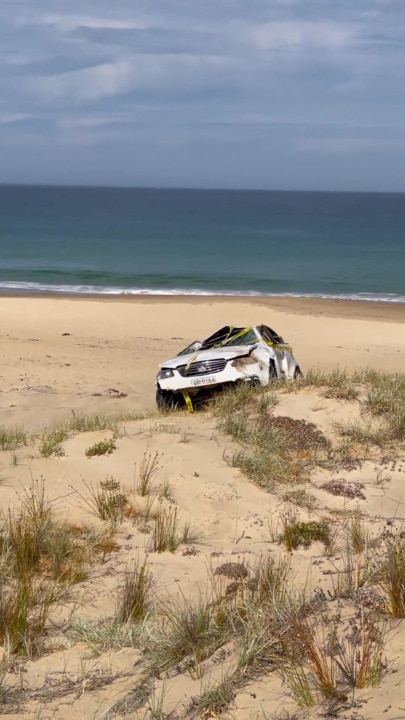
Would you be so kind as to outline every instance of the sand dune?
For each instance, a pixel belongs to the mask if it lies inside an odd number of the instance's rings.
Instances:
[[[219,705],[201,704],[209,689],[229,678],[241,665],[243,669],[223,710],[223,717],[241,720],[301,717],[302,711],[289,684],[269,664],[253,671],[241,663],[240,639],[243,630],[231,633],[200,658],[186,657],[150,672],[146,660],[157,626],[136,626],[135,637],[123,636],[107,648],[89,635],[90,622],[102,632],[114,616],[128,568],[145,560],[152,577],[151,603],[163,616],[163,630],[170,627],[170,609],[185,603],[214,605],[219,602],[244,602],[254,590],[258,566],[265,558],[289,564],[292,587],[319,601],[324,617],[339,617],[336,627],[345,634],[370,608],[360,594],[336,596],[336,579],[344,577],[347,530],[352,518],[359,518],[367,546],[352,557],[359,568],[375,537],[380,546],[401,531],[405,517],[405,454],[400,441],[365,445],[353,440],[334,462],[320,460],[328,441],[338,448],[343,442],[335,422],[364,424],[365,387],[359,389],[358,399],[337,396],[321,387],[305,387],[296,392],[278,391],[275,406],[270,395],[265,422],[281,417],[314,424],[325,439],[316,462],[308,450],[297,449],[302,474],[293,481],[288,473],[264,487],[245,477],[233,456],[241,446],[211,413],[158,415],[154,409],[154,378],[158,362],[172,355],[183,345],[229,321],[236,323],[267,322],[291,342],[304,370],[311,366],[327,370],[338,366],[354,369],[366,367],[402,372],[405,347],[405,308],[361,306],[299,301],[242,300],[198,301],[150,299],[137,302],[38,298],[0,298],[0,314],[2,341],[0,391],[2,428],[24,427],[28,438],[17,447],[0,452],[0,503],[4,512],[16,513],[33,488],[43,488],[58,522],[66,522],[79,543],[102,532],[105,554],[96,548],[86,576],[70,588],[73,593],[51,611],[40,658],[20,656],[8,663],[6,647],[0,650],[0,718],[84,719],[220,717]],[[403,655],[404,629],[402,623],[380,614],[388,623],[380,679],[375,684],[326,699],[318,689],[310,717],[336,711],[338,717],[397,720],[403,714],[405,671]],[[41,453],[41,437],[29,434],[71,418],[73,413],[139,413],[139,418],[89,432],[68,432],[46,458]],[[321,541],[289,550],[278,540],[288,514],[301,522],[327,523],[332,537],[328,547]],[[125,499],[125,511],[111,531],[111,545],[105,543],[111,525],[97,517],[91,499],[105,481],[114,481]],[[153,547],[156,518],[161,511],[176,514],[179,538],[187,526],[189,531],[174,551],[157,552]],[[139,494],[142,462],[157,458],[148,494]],[[111,439],[112,453],[87,458],[88,448]],[[357,491],[338,495],[323,487],[332,481]],[[375,585],[367,579],[367,591]]]

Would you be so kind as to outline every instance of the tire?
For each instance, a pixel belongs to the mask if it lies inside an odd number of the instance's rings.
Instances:
[[[176,395],[170,391],[163,391],[159,388],[157,388],[156,393],[156,404],[159,410],[173,410],[177,409],[182,406],[182,400],[181,396]]]
[[[295,369],[293,379],[295,380],[299,380],[304,378],[303,374],[299,366],[297,365]]]

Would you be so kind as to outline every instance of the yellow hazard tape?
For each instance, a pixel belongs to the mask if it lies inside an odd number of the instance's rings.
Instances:
[[[229,342],[239,338],[248,333],[251,329],[250,327],[246,328],[245,328],[237,333],[237,334],[229,336],[229,333],[226,339],[223,343],[223,345],[227,344]]]
[[[277,350],[283,350],[288,352],[292,352],[292,348],[288,346],[283,344],[279,344],[273,343],[269,341],[266,341],[266,345],[270,347],[273,347]]]
[[[188,412],[193,413],[194,411],[193,405],[189,394],[187,391],[183,390],[182,392],[183,396]]]
[[[187,372],[190,366],[194,361],[198,359],[198,353],[192,355],[190,359],[188,361],[185,367],[185,369]]]

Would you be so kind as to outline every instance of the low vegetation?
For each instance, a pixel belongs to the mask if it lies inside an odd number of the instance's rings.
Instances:
[[[286,513],[282,518],[283,531],[279,541],[283,543],[288,551],[302,547],[306,548],[316,541],[322,542],[327,547],[331,540],[330,528],[328,524],[323,522],[311,521],[304,522],[299,520]]]
[[[403,439],[404,378],[370,371],[349,375],[341,370],[329,375],[313,372],[292,387],[318,387],[324,396],[359,405],[361,422],[337,427],[333,443],[311,423],[273,414],[278,394],[243,386],[214,399],[211,407],[221,430],[233,440],[226,460],[270,493],[275,526],[260,558],[250,551],[257,539],[243,534],[235,540],[235,551],[228,554],[212,545],[206,591],[186,597],[180,584],[166,590],[166,579],[159,566],[168,559],[156,554],[177,552],[176,568],[194,563],[195,545],[202,539],[199,529],[184,521],[175,502],[181,491],[158,477],[163,464],[160,453],[146,450],[136,470],[132,489],[111,475],[93,485],[83,480],[83,491],[76,492],[81,509],[91,514],[95,526],[74,525],[61,519],[47,496],[42,478],[20,493],[19,506],[0,518],[0,643],[6,654],[0,669],[0,709],[10,713],[11,703],[22,702],[23,680],[18,695],[4,679],[14,675],[16,664],[67,644],[83,642],[96,658],[123,648],[136,648],[142,657],[139,681],[111,712],[149,718],[170,718],[165,702],[166,683],[181,673],[200,682],[200,693],[174,711],[186,720],[219,716],[232,706],[257,678],[276,676],[283,682],[283,693],[295,702],[296,717],[319,705],[326,718],[355,712],[359,701],[358,691],[377,686],[389,668],[385,656],[395,621],[405,617],[405,536],[397,519],[370,527],[365,515],[367,488],[346,475],[346,469],[378,452],[379,459],[398,448]],[[43,457],[63,455],[63,443],[76,432],[111,431],[115,436],[87,448],[86,456],[103,455],[115,449],[118,421],[96,416],[90,419],[73,417],[69,423],[43,433],[37,440]],[[109,577],[113,602],[108,616],[89,618],[76,603],[78,586],[94,600],[99,578]],[[294,568],[309,557],[316,558],[311,569],[330,579],[315,590],[298,579]],[[12,451],[30,441],[21,430],[0,435],[0,448]],[[315,467],[340,470],[315,490],[305,485]],[[99,685],[90,674],[80,684],[81,695]],[[345,509],[322,508],[322,496],[331,503],[334,495]],[[100,566],[120,547],[123,554],[102,570]],[[389,480],[381,473],[377,475],[378,491]],[[223,674],[216,672],[214,682],[209,669],[222,664]],[[100,672],[100,686],[112,681]],[[135,546],[139,555],[134,561],[129,554]],[[242,547],[241,538],[254,541]],[[68,605],[72,612],[59,612]]]
[[[89,447],[85,451],[86,458],[90,458],[95,456],[108,455],[113,453],[116,448],[116,442],[112,439],[107,439],[98,442]]]
[[[108,477],[104,480],[99,482],[97,489],[83,481],[86,492],[82,493],[76,490],[80,497],[85,508],[93,515],[103,521],[111,521],[115,523],[119,522],[122,518],[125,511],[128,507],[129,500],[127,495],[122,491],[120,482],[111,477]]]
[[[0,530],[0,644],[6,644],[11,654],[37,655],[42,652],[50,611],[58,604],[68,602],[70,595],[69,588],[85,580],[92,565],[97,562],[101,562],[108,550],[108,536],[102,531],[97,533],[81,526],[76,526],[57,519],[52,505],[46,497],[44,480],[33,481],[30,488],[21,493],[19,508],[14,512],[10,511],[1,519]]]
[[[26,432],[21,428],[12,428],[0,427],[0,451],[9,450],[13,451],[28,444],[28,438]]]

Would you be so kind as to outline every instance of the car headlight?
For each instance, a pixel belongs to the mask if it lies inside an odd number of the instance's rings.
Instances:
[[[158,372],[157,377],[157,379],[161,380],[170,378],[174,376],[174,372],[172,369],[168,368],[163,368]]]

